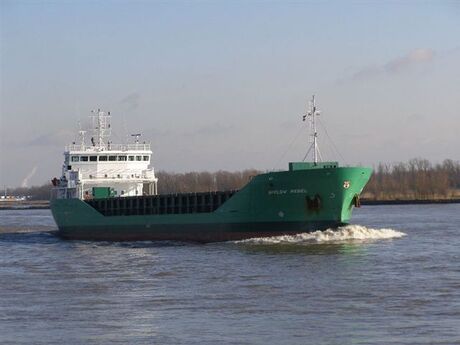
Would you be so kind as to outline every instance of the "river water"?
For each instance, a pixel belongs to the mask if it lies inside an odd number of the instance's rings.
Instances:
[[[442,205],[366,206],[354,211],[353,224],[334,232],[328,231],[292,236],[202,245],[165,242],[100,243],[62,240],[52,234],[56,228],[49,210],[0,211],[0,344],[349,344],[460,344],[460,204]]]

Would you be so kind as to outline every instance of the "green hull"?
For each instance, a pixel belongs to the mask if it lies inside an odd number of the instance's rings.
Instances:
[[[350,220],[355,201],[371,176],[371,168],[347,167],[341,168],[323,163],[319,166],[304,165],[295,163],[290,166],[290,171],[272,172],[255,176],[249,183],[213,212],[203,213],[115,216],[105,216],[84,201],[77,199],[54,199],[51,203],[52,212],[62,237],[70,239],[119,241],[128,240],[177,240],[207,242],[231,240],[315,231],[347,224]]]

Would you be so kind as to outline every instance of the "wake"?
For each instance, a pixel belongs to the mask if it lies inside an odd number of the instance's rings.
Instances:
[[[285,235],[270,237],[260,237],[237,241],[233,243],[244,244],[301,244],[324,243],[362,242],[389,239],[400,238],[407,235],[405,233],[392,229],[383,228],[379,229],[368,228],[360,225],[348,225],[334,229],[329,229],[321,231],[317,231],[310,233],[302,233],[294,235]]]

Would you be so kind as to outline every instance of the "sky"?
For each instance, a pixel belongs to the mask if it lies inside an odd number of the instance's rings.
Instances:
[[[319,142],[323,160],[336,160],[345,165],[374,165],[380,162],[392,163],[420,157],[435,163],[447,158],[460,160],[460,4],[454,1],[161,1],[20,1],[0,0],[0,186],[40,185],[61,174],[64,146],[74,141],[79,127],[88,125],[90,110],[100,108],[112,113],[113,142],[129,143],[131,133],[142,133],[141,139],[152,143],[154,169],[179,172],[255,169],[269,170],[286,168],[289,161],[302,160],[309,146],[308,126],[301,120],[313,93],[320,111]]]

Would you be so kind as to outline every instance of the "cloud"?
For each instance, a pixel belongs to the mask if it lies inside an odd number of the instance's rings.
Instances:
[[[59,130],[54,132],[50,132],[33,138],[27,142],[26,141],[26,146],[61,146],[66,143],[70,143],[76,134],[69,130]]]
[[[384,70],[389,73],[398,73],[407,69],[414,65],[422,64],[425,63],[429,63],[433,61],[435,56],[435,52],[431,49],[417,49],[412,51],[408,54],[402,57],[400,57],[389,62],[384,66]]]
[[[447,51],[444,55],[447,56],[447,57],[460,55],[460,46],[457,46]]]
[[[128,110],[133,110],[139,107],[140,101],[140,97],[141,99],[140,93],[136,92],[134,92],[129,94],[120,100],[120,102],[121,104],[126,106]]]
[[[360,80],[369,79],[378,75],[382,73],[382,69],[379,67],[373,66],[371,67],[367,67],[354,73],[351,78],[353,80]]]
[[[425,120],[426,118],[426,116],[422,114],[416,113],[415,113],[406,117],[406,119],[405,119],[408,124],[411,124],[418,123]]]
[[[235,130],[235,126],[231,125],[224,125],[220,123],[216,122],[198,128],[194,130],[183,133],[183,135],[188,136],[200,136],[198,137],[207,136],[213,136],[217,135],[218,136],[230,133]]]
[[[416,66],[426,65],[434,61],[436,54],[434,50],[427,48],[420,48],[414,50],[403,56],[395,58],[380,66],[369,66],[358,71],[353,74],[350,79],[353,80],[367,80],[382,75],[393,75],[405,72]]]

